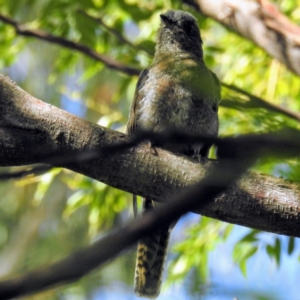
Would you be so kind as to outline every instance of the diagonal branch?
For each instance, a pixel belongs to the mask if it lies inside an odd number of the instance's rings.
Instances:
[[[13,179],[20,179],[29,176],[35,176],[43,174],[51,170],[54,167],[47,165],[45,165],[41,164],[43,165],[38,165],[24,168],[20,170],[14,171],[4,172],[0,172],[0,181],[8,180]]]
[[[268,54],[282,62],[289,69],[296,74],[300,76],[300,38],[300,27],[294,24],[275,7],[272,3],[267,0],[250,1],[246,0],[184,0],[182,1],[189,4],[205,15],[213,19],[242,36],[252,41],[267,52]]]
[[[130,67],[128,67],[104,55],[100,54],[86,46],[63,38],[55,36],[46,32],[40,30],[28,29],[23,25],[10,18],[0,14],[0,20],[14,27],[19,35],[34,37],[43,40],[56,44],[60,45],[67,48],[76,50],[96,60],[104,63],[108,67],[125,73],[129,75],[139,75],[140,70]],[[227,88],[245,95],[257,103],[261,106],[271,111],[274,111],[285,115],[299,121],[300,119],[300,115],[297,113],[291,111],[286,108],[272,104],[256,96],[250,94],[235,86],[222,83],[223,86]],[[133,46],[130,42],[122,37],[118,32],[111,28],[106,25],[100,18],[94,19],[99,22],[109,30],[114,32],[120,40]],[[89,15],[83,11],[79,11],[83,14],[93,19],[93,17]],[[226,100],[224,99],[224,105]]]
[[[173,198],[167,205],[162,206],[130,224],[108,235],[92,245],[75,253],[64,259],[46,268],[33,271],[29,273],[14,279],[4,281],[0,283],[0,295],[1,299],[6,299],[39,291],[61,283],[73,281],[81,277],[115,257],[134,244],[141,238],[161,226],[167,226],[189,211],[198,210],[205,210],[205,208],[214,198],[223,193],[237,180],[258,157],[265,153],[271,153],[277,155],[299,155],[299,151],[300,141],[292,139],[300,136],[300,132],[293,132],[289,131],[290,137],[288,138],[284,135],[268,135],[267,142],[264,143],[266,136],[247,136],[222,140],[218,141],[221,154],[220,162],[211,166],[207,174],[201,182],[194,185]],[[261,146],[253,148],[245,155],[244,151],[249,148],[249,141]],[[227,149],[235,149],[234,155]]]
[[[239,168],[233,168],[231,173],[227,173],[227,163],[220,164],[204,179],[202,183],[196,185],[180,195],[173,199],[170,205],[158,208],[155,212],[150,213],[128,225],[108,235],[92,245],[75,253],[64,259],[46,268],[34,271],[14,279],[4,281],[0,283],[0,299],[7,299],[18,296],[22,296],[59,284],[76,280],[115,257],[123,251],[133,245],[141,238],[155,229],[165,224],[169,224],[191,209],[203,207],[216,196],[223,191],[246,169],[248,164],[239,164]],[[198,199],[203,199],[200,204]],[[226,172],[227,176],[221,176]],[[235,164],[239,163],[236,159]]]
[[[151,51],[150,51],[144,47],[138,46],[126,38],[117,30],[109,26],[104,22],[102,18],[98,17],[95,17],[89,14],[83,10],[79,8],[78,12],[87,17],[95,21],[105,28],[108,32],[112,33],[121,43],[129,45],[131,47],[136,50],[141,50],[145,52],[149,55],[153,56],[153,52]]]
[[[77,51],[87,56],[105,64],[108,67],[112,69],[117,70],[126,74],[131,75],[137,75],[141,72],[138,69],[124,65],[103,54],[101,54],[86,46],[82,44],[60,37],[51,34],[41,30],[35,29],[30,29],[25,26],[6,16],[0,13],[0,20],[4,23],[8,24],[14,27],[17,34],[23,36],[32,37],[65,47],[66,48]]]
[[[137,49],[138,47],[131,42],[127,39],[115,29],[110,27],[104,22],[102,18],[93,16],[84,11],[84,10],[81,9],[77,11],[84,16],[89,18],[93,20],[102,26],[109,32],[113,34],[121,43],[126,44],[133,48]]]
[[[247,97],[252,102],[257,104],[260,108],[264,108],[270,111],[284,115],[297,121],[300,121],[300,114],[289,109],[272,103],[265,100],[259,97],[245,91],[234,85],[230,85],[222,82],[222,86],[227,88],[232,91],[236,92]],[[222,100],[221,105],[226,106],[226,102],[229,101],[233,101],[230,99],[225,99],[227,98],[223,99]]]
[[[205,15],[212,18],[244,37],[252,41],[267,52],[268,54],[282,62],[292,71],[300,76],[300,66],[299,62],[300,52],[300,41],[299,37],[300,31],[299,27],[288,20],[273,4],[266,0],[252,1],[243,0],[239,1],[233,0],[182,0],[194,7]],[[78,51],[98,61],[102,62],[110,68],[123,72],[129,75],[138,75],[140,70],[126,66],[106,56],[95,51],[84,45],[59,37],[55,36],[43,31],[25,28],[25,26],[6,16],[0,13],[0,20],[14,27],[19,35],[34,37]]]
[[[104,55],[100,54],[86,46],[60,37],[55,36],[46,32],[39,30],[28,29],[23,25],[10,18],[0,14],[0,20],[14,27],[19,35],[34,37],[72,49],[76,50],[98,61],[100,61],[110,68],[123,72],[129,75],[139,75],[140,70],[123,65]],[[245,95],[258,104],[266,109],[280,113],[299,121],[300,117],[298,113],[293,112],[286,108],[272,104],[237,87],[223,83],[221,84],[227,88]],[[113,29],[107,26],[100,18],[94,19],[99,22],[109,30],[114,32],[120,40],[133,46],[135,45],[132,44]],[[202,6],[207,2],[204,0],[198,2],[197,8],[202,10],[203,13],[214,13],[208,9],[211,7],[207,5],[203,11]],[[291,32],[295,37],[296,26],[300,30],[297,26],[294,25],[287,26],[288,19],[281,15],[280,20],[284,20],[285,28],[290,28],[292,27]],[[276,17],[280,14],[278,10],[275,10],[273,6],[268,5],[268,1],[262,1],[269,11],[272,7],[272,14],[276,13]],[[89,17],[94,18],[83,11],[79,11],[83,14]],[[217,0],[220,6],[222,4],[222,0]],[[225,3],[232,6],[229,1]],[[272,18],[273,22],[277,19]],[[265,13],[269,16],[270,14]],[[298,40],[298,39],[294,41],[297,42]]]

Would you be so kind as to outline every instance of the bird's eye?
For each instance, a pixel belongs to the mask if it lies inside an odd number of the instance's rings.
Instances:
[[[183,25],[183,27],[186,33],[189,34],[192,32],[193,28],[193,24],[189,22],[185,22]]]

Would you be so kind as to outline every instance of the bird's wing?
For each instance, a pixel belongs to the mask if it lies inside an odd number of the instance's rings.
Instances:
[[[127,133],[130,135],[134,135],[136,132],[137,121],[137,117],[136,112],[137,114],[137,108],[138,104],[141,100],[143,97],[143,93],[142,95],[141,90],[145,83],[148,78],[149,69],[147,68],[142,71],[139,77],[137,84],[133,101],[130,111],[129,118],[127,125]]]

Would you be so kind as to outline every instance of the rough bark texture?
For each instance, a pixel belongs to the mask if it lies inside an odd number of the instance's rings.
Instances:
[[[166,205],[162,205],[144,215],[143,218],[139,218],[105,236],[91,245],[82,249],[63,259],[45,268],[35,270],[20,276],[0,282],[0,299],[10,299],[17,296],[33,293],[52,286],[76,280],[96,268],[99,267],[133,245],[143,237],[148,235],[162,226],[167,226],[179,218],[183,214],[198,207],[203,207],[227,189],[227,187],[234,183],[253,161],[249,161],[243,157],[239,157],[234,163],[240,162],[234,169],[228,174],[227,167],[232,160],[223,160],[213,166],[203,180],[179,195],[174,196],[172,203]],[[204,200],[198,204],[199,198]]]
[[[250,40],[263,49],[270,55],[282,62],[293,72],[300,75],[300,28],[288,20],[273,4],[266,0],[248,1],[250,0],[183,0],[188,3],[205,15],[212,18],[242,36]]]
[[[123,134],[91,123],[32,97],[13,83],[9,78],[0,75],[0,166],[24,165],[49,162],[49,157],[66,154],[69,159],[77,151],[92,149],[100,150],[107,145],[127,139]],[[66,165],[69,169],[83,174],[128,192],[138,194],[158,201],[169,198],[184,188],[197,182],[203,178],[209,164],[203,165],[184,156],[175,155],[158,148],[158,156],[151,155],[148,145],[141,145],[136,147],[89,161],[73,163]],[[196,212],[207,216],[228,222],[272,232],[294,236],[300,236],[299,210],[300,200],[300,185],[276,178],[259,174],[249,173],[235,186],[204,208]],[[51,155],[45,158],[45,154]]]

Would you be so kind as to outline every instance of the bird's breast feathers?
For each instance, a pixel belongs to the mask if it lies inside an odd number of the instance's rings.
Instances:
[[[195,118],[195,110],[197,110],[196,118],[205,121],[208,110],[213,106],[217,106],[220,96],[220,89],[219,84],[214,77],[213,73],[203,64],[202,66],[199,62],[189,58],[181,59],[179,63],[170,57],[170,61],[164,60],[156,63],[150,68],[147,79],[139,92],[139,96],[140,100],[137,109],[138,123],[140,128],[157,132],[170,129],[187,130],[190,123],[192,125],[191,118]]]

